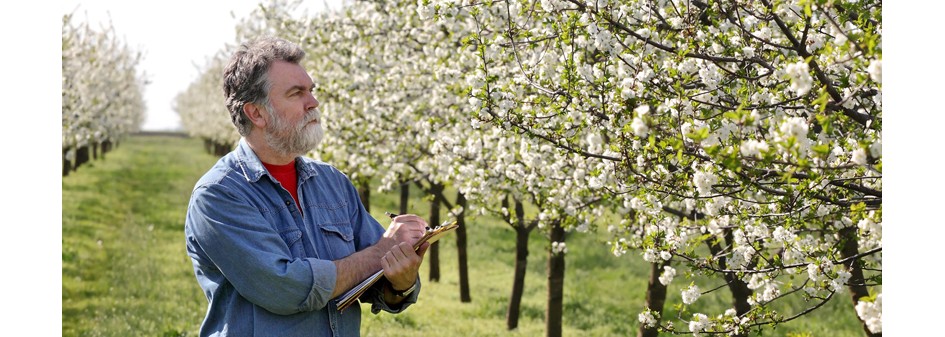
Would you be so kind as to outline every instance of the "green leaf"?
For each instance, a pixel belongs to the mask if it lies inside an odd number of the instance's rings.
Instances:
[[[828,156],[830,152],[830,148],[829,144],[818,144],[820,145],[815,145],[811,147],[812,150],[818,154],[822,156]]]

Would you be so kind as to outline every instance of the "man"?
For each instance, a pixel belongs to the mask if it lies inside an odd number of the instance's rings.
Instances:
[[[348,177],[331,166],[303,156],[321,141],[323,133],[317,101],[313,95],[314,82],[300,64],[305,52],[298,46],[278,38],[262,38],[245,44],[233,55],[224,71],[224,92],[232,120],[242,137],[236,149],[221,158],[196,184],[189,205],[185,223],[186,248],[193,264],[197,280],[210,303],[200,331],[200,336],[358,336],[360,332],[360,307],[356,305],[339,312],[336,298],[373,273],[383,269],[386,282],[379,282],[360,298],[370,303],[375,314],[382,310],[397,314],[416,301],[419,291],[418,270],[428,243],[415,252],[413,246],[423,234],[428,223],[414,215],[396,216],[386,231],[365,209]]]

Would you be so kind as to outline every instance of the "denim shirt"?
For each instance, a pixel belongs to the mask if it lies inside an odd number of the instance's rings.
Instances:
[[[243,138],[237,148],[222,158],[197,182],[191,197],[185,222],[186,247],[198,282],[210,303],[199,336],[360,336],[360,305],[354,305],[341,312],[337,311],[337,300],[329,298],[334,289],[337,273],[333,262],[372,245],[381,238],[384,228],[366,211],[349,179],[332,166],[306,157],[297,157],[299,209],[292,197],[268,172]],[[383,289],[378,284],[361,297],[361,301],[372,303],[371,311],[376,314],[381,310],[397,313],[416,301],[419,291],[415,291],[399,305],[390,308],[383,300]]]

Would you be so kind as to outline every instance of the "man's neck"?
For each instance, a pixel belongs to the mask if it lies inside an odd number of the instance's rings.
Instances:
[[[276,150],[269,146],[269,145],[265,140],[263,135],[258,132],[251,132],[251,134],[245,137],[246,142],[262,162],[273,165],[285,165],[291,163],[294,159],[302,154],[286,154]]]

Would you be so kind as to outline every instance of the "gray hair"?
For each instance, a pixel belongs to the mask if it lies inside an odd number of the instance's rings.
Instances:
[[[266,106],[270,106],[268,94],[271,84],[267,75],[271,65],[276,61],[282,61],[299,64],[305,55],[304,50],[299,46],[284,39],[273,37],[264,37],[244,43],[240,47],[232,56],[223,72],[223,86],[227,109],[229,110],[232,121],[241,135],[246,137],[254,126],[248,119],[243,110],[245,103],[254,103]]]

